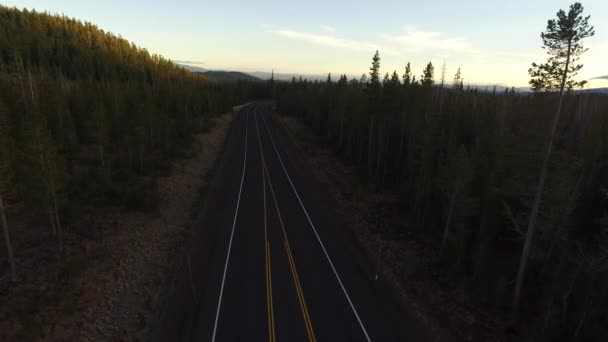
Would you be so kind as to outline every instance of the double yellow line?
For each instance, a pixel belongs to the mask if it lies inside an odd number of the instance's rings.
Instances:
[[[274,319],[273,299],[272,292],[272,285],[271,262],[270,244],[268,240],[268,236],[266,208],[266,188],[265,165],[262,164],[263,193],[264,223],[265,258],[266,276],[266,290],[267,302],[268,334],[270,342],[276,342]],[[258,132],[258,142],[260,141],[259,136],[259,129]],[[256,117],[256,130],[257,128],[257,114]],[[263,152],[260,153],[263,159]]]
[[[275,337],[274,314],[272,302],[272,282],[270,270],[270,245],[268,241],[266,211],[266,178],[268,182],[277,212],[283,235],[285,248],[292,276],[298,297],[299,302],[306,328],[308,336],[310,342],[316,342],[316,338],[307,307],[297,271],[293,255],[291,251],[284,224],[273,187],[270,178],[265,160],[263,149],[260,137],[257,115],[256,114],[255,119],[257,135],[262,163],[263,187],[264,217],[264,230],[266,246],[267,294],[269,325],[269,341],[275,341]]]

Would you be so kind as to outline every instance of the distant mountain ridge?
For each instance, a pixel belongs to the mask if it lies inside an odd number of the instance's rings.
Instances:
[[[608,96],[608,87],[602,87],[604,88],[600,88],[584,89],[574,90],[575,93],[584,94],[595,94],[604,95]]]
[[[291,81],[294,76],[297,79],[301,77],[310,81],[316,81],[323,80],[323,81],[327,79],[327,74],[310,74],[288,73],[275,73],[262,71],[256,71],[252,72],[245,72],[260,79],[266,80],[270,79],[273,75],[275,80],[282,81]],[[332,72],[332,80],[337,81],[339,77],[339,73],[333,74]],[[350,80],[355,76],[347,75]]]
[[[172,62],[179,66],[187,70],[194,72],[203,73],[207,71],[209,70],[203,68],[190,65],[186,64],[179,63],[177,62]]]
[[[246,73],[235,71],[227,71],[213,70],[209,70],[201,73],[212,79],[221,80],[232,81],[237,80],[258,81],[262,81],[262,79],[256,77]]]
[[[209,78],[217,80],[226,81],[246,80],[249,81],[261,81],[263,78],[259,78],[252,74],[238,71],[215,70],[211,70],[191,65],[174,62],[176,64],[189,71],[205,75]]]
[[[259,71],[249,72],[214,70],[210,70],[190,65],[176,63],[190,71],[201,73],[212,79],[225,80],[234,80],[238,79],[251,80],[268,80],[273,76],[272,72]],[[294,77],[297,79],[301,78],[310,81],[325,81],[327,78],[327,74],[309,74],[287,73],[274,73],[274,78],[276,81],[291,81]],[[502,84],[470,84],[465,86],[485,92],[492,92],[495,88],[497,92],[504,92],[507,88],[512,89]],[[577,94],[589,94],[608,95],[608,87],[601,88],[581,89],[572,90]],[[524,94],[532,92],[529,87],[515,87],[516,92]],[[332,80],[337,81],[340,74],[332,74]],[[596,79],[604,79],[608,76],[596,77]],[[351,75],[346,76],[351,79],[357,76]]]

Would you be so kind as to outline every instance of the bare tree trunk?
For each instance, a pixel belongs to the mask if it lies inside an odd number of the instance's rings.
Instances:
[[[50,180],[51,192],[53,208],[54,212],[55,222],[57,229],[59,251],[59,253],[60,257],[62,254],[62,231],[60,222],[59,218],[55,191],[54,182],[51,178]]]
[[[533,204],[530,215],[529,222],[516,280],[516,285],[513,298],[511,318],[511,323],[514,324],[517,322],[519,314],[519,307],[522,287],[528,260],[536,227],[536,222],[539,211],[544,185],[547,175],[547,170],[557,129],[563,101],[565,84],[567,77],[570,60],[570,44],[569,42],[567,57],[560,88],[559,102],[551,128],[548,145],[545,153],[538,184]]]
[[[383,139],[384,137],[383,126],[381,122],[378,122],[377,146],[376,167],[376,168],[379,173],[380,168],[380,164],[383,146]]]
[[[101,167],[105,169],[105,165],[104,150],[104,146],[101,144],[99,144],[99,155],[100,157]]]
[[[49,220],[51,227],[51,231],[54,237],[57,233],[53,211],[51,207],[49,206],[48,205],[48,210]]]
[[[58,238],[59,255],[62,256],[62,233],[61,226],[58,214],[56,196],[54,183],[50,166],[46,162],[42,150],[42,145],[40,139],[40,128],[37,128],[36,133],[37,137],[38,149],[39,157],[41,165],[41,169],[43,173],[46,173],[48,182],[50,187],[51,197],[51,203],[53,212],[50,218],[50,223],[52,227],[54,226],[56,230]]]
[[[578,340],[583,327],[588,314],[589,309],[589,305],[591,302],[591,294],[592,293],[588,292],[586,300],[584,306],[583,312],[582,312],[574,334],[574,341]]]
[[[359,165],[361,165],[363,160],[364,144],[362,137],[363,134],[359,134],[361,135],[358,135],[359,149]]]
[[[369,133],[368,150],[368,170],[370,177],[372,173],[373,158],[372,157],[372,147],[373,135],[374,119],[372,115],[371,120],[370,129]]]
[[[571,280],[568,288],[566,292],[562,295],[561,302],[562,307],[561,312],[562,310],[561,320],[562,324],[566,324],[567,316],[569,308],[569,299],[571,295],[574,290],[574,286],[580,274],[580,266],[576,271]]]
[[[443,112],[443,100],[444,88],[443,84],[442,84],[439,91],[439,114],[440,116]]]
[[[331,118],[332,116],[330,111],[328,114],[327,112],[327,124],[326,122],[327,132],[326,130],[328,140],[331,140],[332,138],[332,131]]]
[[[0,213],[2,220],[4,235],[6,242],[9,261],[11,269],[11,278],[14,283],[16,280],[16,274],[15,265],[11,241],[9,233],[8,226],[5,214],[2,196],[0,193]]]
[[[34,92],[32,80],[31,75],[30,68],[28,65],[28,74],[29,84],[31,96],[32,103],[34,100]]]
[[[402,121],[400,139],[400,144],[399,149],[400,159],[402,158],[404,143],[405,125],[405,115],[402,115]]]
[[[139,158],[139,162],[140,174],[143,174],[144,166],[143,156],[144,150],[144,136],[143,127],[140,127],[138,130],[139,136],[140,134]]]
[[[19,56],[19,61],[20,61],[19,65],[18,82],[21,89],[21,94],[27,108],[29,105],[25,88],[24,81],[24,69],[23,60],[21,56]]]
[[[62,110],[59,110],[58,113],[58,117],[60,132],[61,143],[65,142],[65,134],[64,130],[63,117]]]
[[[459,192],[460,186],[457,184],[455,187],[451,197],[448,212],[444,229],[444,232],[442,240],[441,249],[442,253],[444,249],[448,239],[450,228],[450,226],[452,218],[456,200],[457,197]]]
[[[207,101],[208,111],[210,113],[212,113],[210,92],[209,91],[209,87],[207,87],[207,91],[206,93],[207,97]]]
[[[404,159],[405,134],[405,124],[406,120],[405,116],[406,116],[404,111],[401,116],[400,142],[399,145],[398,167],[399,172],[402,176],[403,175],[404,167],[404,161],[407,166],[407,157],[406,155]]]
[[[553,303],[553,297],[550,297],[549,302],[546,309],[544,313],[543,325],[541,329],[541,336],[544,335],[550,322],[554,304]]]
[[[340,123],[340,130],[339,145],[340,149],[341,149],[343,145],[343,141],[344,123],[344,112],[345,111],[341,110]]]
[[[563,212],[563,215],[559,222],[551,242],[550,246],[545,257],[545,265],[547,265],[551,257],[553,251],[557,244],[559,236],[563,227],[563,223],[568,216],[571,215],[574,208],[575,200],[577,199],[580,192],[579,189],[581,184],[584,177],[584,170],[580,175],[572,190],[566,206]]]
[[[61,108],[58,112],[58,117],[60,132],[61,142],[65,142],[65,136],[62,111]],[[62,92],[65,97],[67,94],[64,78],[63,73],[62,74],[60,70],[60,76]]]

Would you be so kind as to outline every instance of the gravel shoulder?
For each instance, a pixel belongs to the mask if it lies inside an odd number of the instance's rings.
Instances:
[[[158,310],[161,290],[166,286],[174,259],[178,254],[179,249],[192,233],[190,229],[196,212],[200,211],[205,190],[223,150],[224,144],[234,115],[230,113],[219,116],[211,121],[213,127],[205,133],[195,136],[193,146],[185,159],[177,160],[172,163],[170,176],[158,179],[160,205],[158,213],[144,213],[130,212],[117,208],[106,208],[93,211],[86,215],[79,224],[99,231],[99,236],[93,239],[83,239],[67,234],[66,238],[73,247],[70,254],[79,256],[67,258],[66,267],[72,267],[72,263],[81,262],[80,271],[68,278],[62,286],[54,285],[62,280],[52,279],[57,272],[51,247],[48,253],[33,252],[32,248],[46,245],[43,240],[33,243],[29,240],[30,250],[21,250],[23,261],[19,283],[0,292],[0,340],[91,341],[109,340],[118,341],[133,341],[142,340],[147,326]],[[44,255],[47,257],[34,259],[34,255]]]

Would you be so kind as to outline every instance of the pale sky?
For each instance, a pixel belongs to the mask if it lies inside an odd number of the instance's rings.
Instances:
[[[526,86],[528,79],[527,71],[532,61],[542,62],[546,57],[541,45],[540,32],[545,30],[547,20],[553,18],[560,8],[567,10],[573,0],[505,0],[467,1],[437,0],[405,1],[312,0],[302,1],[280,0],[252,1],[155,0],[143,1],[25,0],[21,1],[2,1],[3,5],[62,14],[91,22],[103,29],[118,34],[142,47],[176,61],[193,61],[203,68],[248,71],[269,71],[273,69],[278,73],[340,74],[359,75],[368,72],[372,56],[377,48],[380,52],[382,73],[396,70],[401,75],[407,62],[411,61],[414,73],[418,78],[426,62],[433,61],[438,79],[443,60],[446,64],[446,78],[450,80],[459,66],[466,83]],[[580,73],[580,80],[608,75],[608,0],[581,1],[597,33],[583,43],[590,49],[580,61],[586,65]],[[608,81],[592,80],[591,87],[608,86]]]

